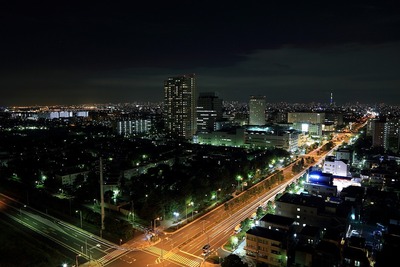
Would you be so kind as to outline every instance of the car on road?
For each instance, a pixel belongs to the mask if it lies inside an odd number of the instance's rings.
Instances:
[[[211,253],[211,248],[209,244],[205,244],[207,245],[204,245],[202,249],[203,251],[202,256],[206,256],[209,255],[210,251]]]
[[[241,225],[239,224],[235,226],[237,227],[234,228],[234,234],[238,234],[241,230]]]

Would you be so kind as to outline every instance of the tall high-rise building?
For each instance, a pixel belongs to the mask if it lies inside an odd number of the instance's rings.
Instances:
[[[386,136],[385,128],[386,122],[386,118],[380,118],[372,121],[372,146],[375,147],[384,147]]]
[[[251,96],[249,102],[249,125],[265,125],[266,122],[265,117],[266,101],[266,97],[264,96]]]
[[[400,120],[397,118],[391,118],[381,117],[371,121],[372,145],[374,147],[383,147],[385,150],[398,151],[400,150],[400,139],[399,135],[400,131]]]
[[[208,92],[204,93],[200,93],[198,98],[197,105],[197,132],[211,132],[215,130],[216,125],[216,121],[220,121],[222,118],[223,109],[222,111],[222,99],[218,97],[217,93],[213,92]]]
[[[169,133],[172,137],[179,137],[187,139],[191,139],[196,132],[197,128],[196,123],[196,87],[195,74],[191,74],[182,76],[170,77],[164,81],[164,95],[166,118],[166,126]]]

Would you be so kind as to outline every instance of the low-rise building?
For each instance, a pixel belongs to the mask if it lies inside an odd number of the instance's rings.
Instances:
[[[280,198],[275,201],[276,205],[275,214],[292,218],[301,226],[312,225],[327,228],[331,227],[344,229],[348,223],[347,221],[350,215],[351,208],[344,203],[334,203],[325,201],[323,198],[307,194],[295,194],[285,193]]]
[[[289,232],[293,229],[295,220],[292,218],[287,217],[268,213],[268,214],[264,215],[259,221],[259,226],[262,227],[274,230]]]
[[[266,263],[269,266],[287,266],[288,236],[287,232],[273,230],[262,227],[257,226],[250,229],[246,232],[246,246],[245,248],[247,257],[254,259],[258,262]]]

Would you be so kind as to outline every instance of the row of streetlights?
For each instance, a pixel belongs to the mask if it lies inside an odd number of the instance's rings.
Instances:
[[[186,205],[186,221],[188,220],[188,216],[187,218],[188,212],[188,207],[194,207],[194,202],[192,201]],[[156,221],[161,220],[161,217],[158,217],[154,219],[152,223],[152,228],[154,232],[156,228]],[[195,213],[199,212],[197,211],[196,211],[192,208],[191,215],[191,220],[193,221],[194,212]],[[180,214],[177,212],[173,212],[173,216],[174,215],[176,220],[177,220]]]
[[[193,222],[194,213],[198,213],[198,211],[193,209],[194,205],[194,202],[192,201],[185,205],[185,211],[186,223],[188,220],[188,207],[192,207],[191,214],[191,219]],[[152,228],[154,232],[156,228],[156,221],[161,220],[161,217],[156,217],[152,222]],[[175,220],[178,220],[180,213],[178,212],[173,212],[173,214],[175,218]],[[221,192],[221,188],[219,188],[216,192],[215,198],[218,200],[218,192]],[[130,212],[128,216],[132,214]]]

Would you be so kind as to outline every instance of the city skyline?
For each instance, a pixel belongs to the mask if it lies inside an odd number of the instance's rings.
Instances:
[[[312,102],[329,103],[332,94],[334,103],[343,104],[351,102],[398,105],[400,79],[398,75],[400,67],[400,36],[398,32],[400,21],[398,14],[400,7],[398,2],[384,1],[341,2],[318,4],[292,2],[263,4],[251,1],[245,4],[183,1],[178,3],[145,3],[117,4],[97,3],[93,5],[85,2],[77,4],[42,3],[8,4],[2,10],[3,37],[0,66],[1,106],[48,105],[66,105],[96,103],[163,102],[163,81],[168,77],[196,73],[198,92],[217,92],[223,100],[248,102],[251,95],[266,95],[266,102],[308,103]]]

